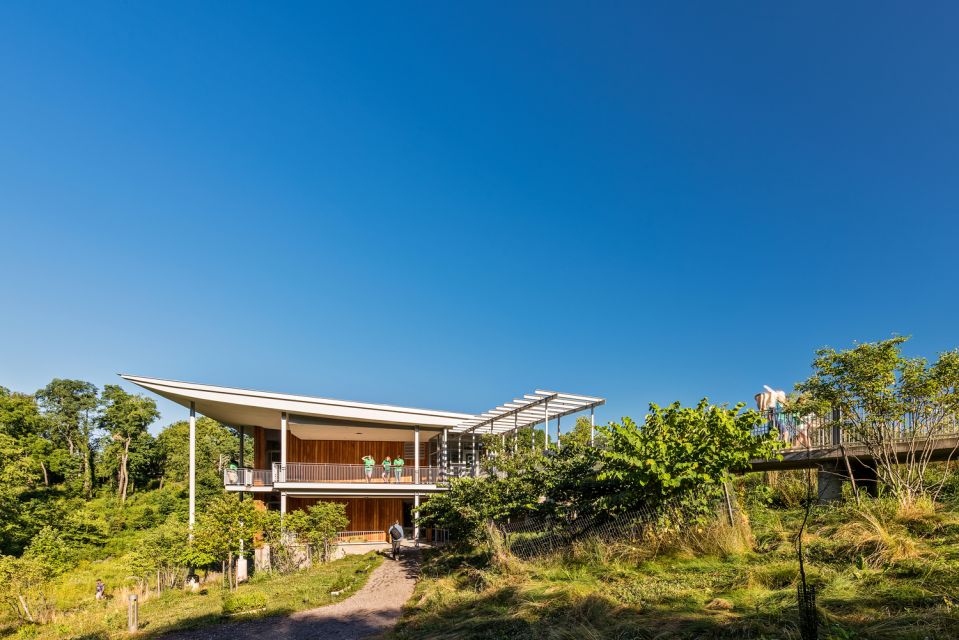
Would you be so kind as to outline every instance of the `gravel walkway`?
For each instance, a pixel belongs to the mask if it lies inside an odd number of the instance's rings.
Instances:
[[[314,609],[297,612],[284,617],[274,617],[244,622],[236,622],[164,635],[162,640],[278,640],[282,639],[301,640],[356,640],[377,634],[393,626],[399,619],[402,607],[412,594],[419,566],[419,553],[406,549],[401,561],[396,562],[388,558],[371,574],[366,584],[352,596],[338,603]]]

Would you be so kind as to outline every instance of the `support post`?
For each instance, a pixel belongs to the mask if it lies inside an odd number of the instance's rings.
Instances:
[[[244,470],[245,466],[244,461],[245,435],[245,426],[239,426],[239,457],[238,455],[239,467],[238,476],[245,473]],[[239,498],[242,502],[244,498],[244,492],[239,492]]]
[[[287,493],[283,490],[280,495],[280,504],[281,526],[284,519],[285,519],[285,515],[287,511]]]
[[[548,422],[549,424],[548,399],[544,403],[545,416],[544,419],[544,433],[545,437],[544,442],[544,451],[549,449],[549,435]]]
[[[448,429],[444,428],[442,436],[441,449],[441,470],[443,474],[444,480],[448,477],[449,471],[448,433]]]
[[[189,504],[188,519],[189,539],[193,540],[193,530],[195,522],[196,475],[196,411],[195,402],[191,400],[190,405],[189,428]]]
[[[414,508],[413,512],[414,524],[414,530],[413,535],[416,547],[419,547],[420,530],[419,525],[419,517],[420,497],[420,493],[414,493]]]
[[[593,446],[594,444],[595,423],[594,418],[594,407],[590,407],[590,445]]]
[[[420,428],[418,425],[414,427],[414,484],[420,484]]]
[[[136,632],[138,629],[138,598],[136,594],[129,594],[128,615],[128,632]]]
[[[561,451],[561,415],[557,415],[557,449]]]
[[[288,416],[286,412],[281,412],[281,457],[280,476],[279,480],[286,483],[287,451],[287,443],[288,437],[287,433],[288,423]]]
[[[470,474],[473,478],[476,476],[477,458],[476,435],[475,431],[471,431],[471,457]]]

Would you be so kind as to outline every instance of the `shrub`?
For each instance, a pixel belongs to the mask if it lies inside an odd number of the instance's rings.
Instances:
[[[246,590],[241,592],[229,593],[224,597],[222,608],[223,615],[237,615],[255,612],[266,608],[268,600],[266,594],[258,590]]]

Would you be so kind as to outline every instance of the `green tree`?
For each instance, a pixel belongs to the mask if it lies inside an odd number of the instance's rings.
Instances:
[[[285,529],[291,532],[304,542],[317,551],[322,553],[325,561],[329,556],[329,544],[336,536],[337,532],[344,530],[349,522],[346,516],[345,504],[320,501],[303,510],[297,510],[287,513],[284,525]]]
[[[236,494],[222,494],[211,501],[198,516],[194,529],[193,542],[188,551],[187,558],[194,566],[198,566],[226,560],[231,572],[234,557],[242,551],[249,552],[253,547],[255,536],[263,529],[263,516],[252,500],[240,500]],[[234,583],[231,577],[230,584]]]
[[[99,403],[97,387],[88,382],[66,379],[55,379],[35,394],[45,416],[52,422],[52,439],[66,444],[70,454],[79,457],[81,465],[83,495],[88,498],[92,495],[94,479],[93,464],[93,448],[94,432],[97,422],[97,410]]]
[[[708,499],[710,491],[728,479],[730,472],[746,469],[752,459],[772,457],[781,444],[775,433],[755,437],[752,432],[763,420],[756,411],[742,411],[742,403],[733,407],[711,405],[704,398],[695,408],[683,407],[677,402],[663,408],[652,403],[642,428],[626,417],[621,424],[611,423],[603,428],[606,445],[602,452],[602,467],[598,479],[609,484],[602,504],[609,509],[630,509],[678,497],[688,500],[699,498]]]
[[[117,466],[117,492],[122,504],[126,501],[129,482],[129,462],[131,447],[131,443],[149,442],[147,429],[159,416],[155,401],[141,395],[129,394],[117,385],[107,385],[103,391],[102,398],[103,408],[100,418],[100,426],[108,432],[114,446],[110,448]]]
[[[202,504],[220,495],[223,490],[222,473],[230,462],[238,457],[239,441],[236,431],[206,417],[200,417],[196,423],[196,460],[197,494],[198,502]],[[162,476],[165,481],[187,482],[189,469],[189,422],[179,421],[165,427],[157,437],[157,453],[162,462]],[[253,446],[249,437],[246,442],[248,446]]]
[[[897,337],[882,341],[861,344],[851,349],[840,351],[830,348],[819,349],[813,362],[814,375],[795,387],[801,394],[796,404],[799,411],[807,410],[825,416],[836,415],[846,440],[865,446],[867,462],[875,464],[879,478],[895,497],[905,504],[924,496],[937,497],[948,476],[946,472],[934,486],[927,485],[926,473],[939,439],[953,432],[959,419],[959,350],[942,353],[932,365],[924,358],[910,358],[902,355],[902,346],[909,338]]]

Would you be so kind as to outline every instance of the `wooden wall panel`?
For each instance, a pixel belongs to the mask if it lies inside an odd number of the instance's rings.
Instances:
[[[267,469],[271,467],[267,458],[266,439],[265,429],[263,427],[253,426],[254,448],[254,459],[252,468],[259,469]]]
[[[394,458],[403,454],[404,448],[404,442],[376,441],[316,440],[302,440],[288,433],[288,462],[351,464],[362,464],[362,456],[367,455],[372,455],[378,464],[387,456]],[[426,448],[421,441],[421,465],[426,466]],[[413,461],[405,458],[406,465],[412,467]]]
[[[403,523],[403,498],[365,498],[287,497],[288,510],[303,509],[320,501],[342,503],[346,504],[346,516],[350,520],[346,530],[355,531],[386,531],[396,521]]]

